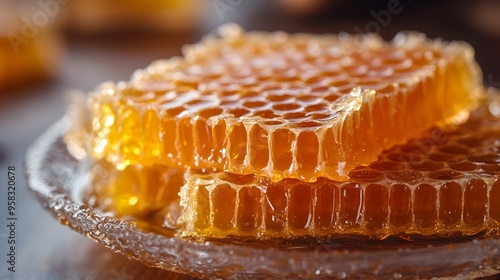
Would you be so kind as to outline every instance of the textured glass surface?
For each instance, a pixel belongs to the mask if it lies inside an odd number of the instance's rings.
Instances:
[[[182,239],[167,230],[148,227],[139,223],[107,217],[75,199],[73,195],[78,192],[78,181],[85,175],[84,164],[70,156],[61,137],[66,125],[63,119],[55,124],[34,143],[27,154],[26,165],[30,187],[43,205],[63,224],[100,243],[111,249],[150,266],[184,273],[196,276],[241,279],[278,278],[332,278],[349,279],[368,278],[392,279],[439,278],[468,279],[500,273],[500,237],[472,237],[468,239],[450,239],[438,241],[414,241],[392,240],[380,241],[358,240],[350,238],[331,240],[310,240],[277,241],[262,243],[247,241],[221,240],[201,241]]]

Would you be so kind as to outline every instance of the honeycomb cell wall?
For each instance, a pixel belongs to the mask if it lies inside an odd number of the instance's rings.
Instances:
[[[254,174],[267,177],[276,182],[284,178],[294,178],[310,182],[322,177],[340,181],[348,180],[348,172],[358,166],[372,163],[383,150],[417,137],[435,124],[455,121],[477,105],[482,90],[480,71],[474,60],[472,48],[464,43],[427,40],[422,34],[399,34],[393,42],[385,42],[375,36],[339,36],[289,35],[282,33],[244,33],[236,28],[225,27],[220,38],[208,37],[200,43],[186,48],[183,57],[153,63],[149,68],[137,72],[129,82],[103,84],[90,96],[89,109],[92,126],[90,136],[93,157],[106,159],[121,169],[134,164],[161,164],[203,171],[226,171],[237,174]]]
[[[245,236],[266,238],[302,236],[306,235],[319,236],[351,234],[383,238],[390,235],[446,236],[459,234],[470,235],[485,231],[498,231],[500,223],[500,124],[498,110],[500,104],[498,96],[475,111],[466,123],[446,130],[435,128],[427,132],[426,136],[383,152],[377,161],[368,166],[359,167],[350,172],[350,181],[340,182],[321,178],[312,183],[288,178],[275,183],[267,178],[253,175],[243,176],[225,172],[209,174],[198,174],[191,172],[186,176],[187,182],[181,191],[181,205],[184,209],[183,218],[186,227],[183,234],[190,236],[208,236],[212,237]],[[214,201],[231,201],[235,203],[221,209]],[[215,220],[223,212],[226,222],[223,226]],[[204,193],[204,201],[197,199],[200,193]],[[203,225],[195,224],[200,219],[206,221]]]

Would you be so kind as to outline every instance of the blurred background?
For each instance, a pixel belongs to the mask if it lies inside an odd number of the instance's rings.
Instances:
[[[236,22],[248,30],[326,33],[357,33],[374,32],[389,40],[400,30],[414,30],[426,33],[428,37],[467,41],[475,48],[478,61],[483,70],[485,85],[500,88],[500,1],[494,0],[433,0],[350,0],[4,0],[0,0],[0,253],[0,279],[191,279],[181,275],[148,268],[110,251],[61,225],[46,212],[28,191],[24,176],[23,159],[29,144],[51,124],[64,115],[67,93],[76,90],[90,91],[100,83],[109,80],[127,80],[135,69],[145,67],[153,60],[179,55],[184,44],[193,43],[225,22]],[[17,167],[17,273],[7,271],[4,252],[7,252],[6,204],[7,168],[10,164]]]

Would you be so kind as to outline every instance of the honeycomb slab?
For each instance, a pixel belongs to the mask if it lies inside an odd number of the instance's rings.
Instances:
[[[358,167],[350,172],[350,181],[338,182],[322,178],[312,183],[305,182],[295,179],[285,179],[279,182],[271,182],[268,178],[251,175],[242,176],[223,172],[209,175],[197,175],[192,173],[187,177],[187,183],[181,190],[181,204],[183,208],[184,234],[191,236],[223,237],[232,236],[254,237],[335,236],[343,234],[381,238],[392,235],[407,236],[437,236],[470,235],[486,231],[499,232],[500,222],[500,101],[485,105],[473,113],[470,121],[446,132],[438,128],[431,129],[424,138],[412,141],[383,152],[377,161],[366,167]]]
[[[467,122],[455,127],[433,128],[424,133],[424,137],[394,147],[383,152],[376,161],[368,166],[357,167],[349,173],[350,179],[342,182],[321,178],[314,182],[306,182],[296,179],[285,179],[273,183],[269,178],[253,175],[240,175],[224,172],[202,173],[158,165],[149,166],[133,165],[118,171],[113,164],[101,161],[94,165],[92,187],[84,198],[93,206],[121,217],[133,217],[178,230],[183,236],[224,238],[230,236],[258,238],[291,238],[301,236],[313,236],[317,237],[351,235],[382,239],[389,236],[424,237],[466,236],[486,232],[499,234],[500,225],[500,95],[492,95],[490,99],[473,112]]]
[[[246,33],[234,25],[221,27],[220,36],[210,36],[197,44],[185,47],[184,56],[154,63],[146,69],[137,71],[130,82],[105,83],[92,94],[89,102],[91,151],[94,158],[107,160],[121,170],[134,164],[150,165],[154,164],[205,172],[225,171],[240,175],[255,174],[276,182],[289,177],[312,183],[319,177],[340,181],[349,179],[348,173],[357,166],[371,164],[383,150],[417,137],[433,126],[466,117],[468,111],[477,106],[482,91],[480,71],[473,57],[473,50],[467,43],[425,39],[425,35],[413,33],[399,34],[391,43],[373,35],[319,35],[252,32]]]

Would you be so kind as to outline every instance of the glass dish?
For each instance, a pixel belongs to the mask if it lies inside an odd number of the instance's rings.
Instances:
[[[353,279],[370,278],[393,279],[436,278],[470,279],[500,273],[500,236],[460,238],[408,242],[401,240],[368,241],[347,237],[342,239],[306,240],[277,240],[265,243],[252,241],[220,240],[211,240],[199,241],[180,238],[170,231],[142,224],[136,221],[126,221],[104,215],[79,200],[74,194],[78,187],[75,180],[83,173],[78,170],[83,165],[70,155],[62,139],[63,134],[67,126],[66,120],[62,119],[50,127],[30,148],[26,157],[26,167],[30,187],[41,203],[46,208],[63,224],[117,252],[150,266],[205,278],[259,279],[266,278],[326,278]]]

